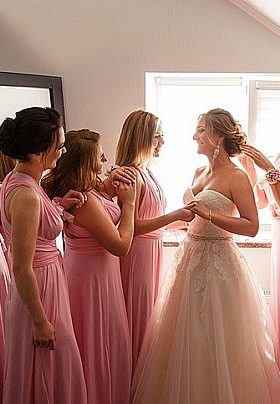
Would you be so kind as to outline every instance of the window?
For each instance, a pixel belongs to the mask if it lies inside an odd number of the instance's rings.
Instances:
[[[57,109],[61,114],[64,121],[64,110],[62,86],[62,81],[60,77],[7,72],[0,72],[0,96],[1,100],[0,113],[0,124],[8,116],[13,117],[16,111],[32,106],[52,107]]]
[[[207,163],[206,157],[196,154],[197,145],[192,139],[199,115],[213,108],[220,107],[230,111],[236,119],[240,121],[244,131],[248,134],[249,142],[259,148],[273,161],[280,150],[280,76],[239,74],[190,74],[146,73],[146,109],[153,112],[161,118],[163,125],[165,145],[161,152],[161,156],[153,165],[153,169],[160,181],[166,194],[168,203],[167,210],[170,211],[182,205],[182,196],[186,188],[191,184],[195,168]],[[261,229],[268,228],[270,221],[270,214],[268,209],[261,209],[260,214]]]

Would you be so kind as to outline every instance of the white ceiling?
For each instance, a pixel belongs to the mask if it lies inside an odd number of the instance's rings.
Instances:
[[[280,0],[229,0],[245,12],[276,34],[280,36]]]

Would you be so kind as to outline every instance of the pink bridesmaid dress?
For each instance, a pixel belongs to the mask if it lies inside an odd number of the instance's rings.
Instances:
[[[8,289],[10,281],[10,274],[7,263],[5,255],[7,252],[6,246],[4,241],[4,237],[2,223],[0,218],[0,402],[2,402],[3,392],[3,383],[4,369],[5,347],[4,326],[5,320],[4,322],[5,310],[5,303],[8,292]]]
[[[4,199],[15,187],[24,185],[33,188],[40,195],[41,205],[40,221],[36,248],[33,263],[33,269],[37,280],[40,297],[48,319],[54,326],[56,333],[56,345],[53,351],[35,347],[33,341],[33,323],[29,312],[19,295],[13,275],[6,303],[5,329],[6,333],[6,355],[3,402],[5,404],[56,404],[61,403],[70,404],[87,404],[86,390],[82,366],[72,324],[68,294],[61,256],[55,244],[55,239],[62,229],[62,222],[57,207],[53,205],[42,189],[32,177],[22,173],[10,173],[3,182],[1,198],[1,210],[3,225],[8,241],[11,242],[11,227],[5,215],[4,208]]]
[[[5,302],[7,297],[10,281],[11,281],[10,272],[7,261],[7,250],[1,230],[1,225],[0,228],[0,303],[2,310],[3,317],[4,319],[5,312],[4,307],[5,309]]]
[[[97,404],[129,404],[132,360],[131,355],[131,345],[121,280],[119,258],[108,252],[87,230],[70,222],[67,227],[67,236],[65,236],[65,268],[68,281],[71,307],[74,328],[82,359],[85,375],[88,394],[88,403]],[[120,216],[120,207],[111,200],[104,197],[94,191],[92,191],[100,200],[114,223],[118,223]]]
[[[279,341],[280,339],[280,209],[275,206],[275,204],[271,204],[271,209],[273,217],[272,220],[272,236],[271,259],[270,283],[271,295],[270,307]],[[280,368],[280,348],[278,345],[277,350],[277,359],[278,365]]]
[[[152,232],[134,237],[129,254],[125,257],[121,257],[121,273],[124,292],[130,332],[132,344],[133,370],[137,361],[148,321],[157,298],[161,280],[161,275],[163,259],[163,230],[160,229]],[[142,219],[149,219],[163,215],[166,207],[166,199],[160,186],[150,170],[145,171],[141,169],[138,169],[145,184],[145,192],[139,207],[138,217]]]
[[[7,295],[7,291],[8,285],[6,281],[6,273],[8,270],[6,261],[3,249],[5,247],[2,236],[0,233],[0,402],[2,402],[3,390],[3,385],[4,365],[5,349],[4,326],[4,312],[5,300]]]

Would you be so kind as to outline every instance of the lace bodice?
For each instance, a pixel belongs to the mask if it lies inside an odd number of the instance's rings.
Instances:
[[[237,210],[235,205],[232,201],[222,194],[216,191],[212,190],[203,190],[197,194],[194,198],[196,199],[200,199],[213,211],[229,216],[237,216]],[[227,238],[231,237],[231,233],[227,232],[209,221],[202,218],[197,215],[194,220],[190,224],[188,234],[195,237],[202,238],[207,238],[211,239],[220,238]]]

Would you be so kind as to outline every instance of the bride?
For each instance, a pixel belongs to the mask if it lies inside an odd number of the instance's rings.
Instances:
[[[258,230],[258,216],[252,188],[247,175],[232,162],[230,157],[240,153],[240,145],[245,143],[246,137],[240,126],[226,110],[214,109],[200,116],[194,138],[198,145],[198,152],[207,156],[210,165],[198,169],[195,174],[192,189],[187,193],[193,196],[187,207],[197,215],[190,225],[188,235],[178,252],[173,269],[169,271],[148,326],[132,384],[132,400],[134,404],[278,404],[280,399],[280,374],[275,361],[274,346],[276,337],[265,299],[244,257],[232,239],[232,233],[244,235],[255,236]]]

